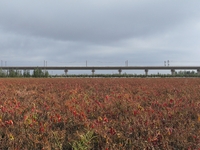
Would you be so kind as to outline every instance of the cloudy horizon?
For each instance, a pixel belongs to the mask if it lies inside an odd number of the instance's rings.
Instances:
[[[19,0],[17,1],[0,1],[0,59],[2,64],[22,66],[27,65],[35,66],[39,65],[43,65],[44,60],[47,61],[49,66],[84,66],[87,60],[88,66],[123,66],[128,59],[129,65],[155,65],[160,66],[164,65],[164,61],[170,60],[170,65],[196,65],[200,66],[200,62],[199,57],[200,53],[199,49],[200,45],[200,1],[196,0],[189,1],[155,0],[150,1],[146,0],[108,0],[98,0],[94,1],[90,0],[80,1],[76,0],[58,1],[48,0],[40,1],[31,1]]]

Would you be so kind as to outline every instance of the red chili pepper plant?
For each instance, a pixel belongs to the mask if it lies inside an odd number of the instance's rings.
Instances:
[[[200,149],[200,79],[196,78],[65,78],[50,79],[0,79],[0,149],[9,149],[18,150],[27,149],[32,150],[67,149],[93,149],[98,150],[107,149],[111,150],[122,149],[142,149],[146,150],[155,149]]]

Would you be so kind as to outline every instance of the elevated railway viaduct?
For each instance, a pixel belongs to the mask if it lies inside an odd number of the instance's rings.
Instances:
[[[148,76],[148,71],[151,70],[170,70],[172,75],[176,74],[175,73],[175,70],[196,70],[199,75],[200,75],[200,66],[2,66],[1,69],[4,70],[12,70],[10,69],[19,70],[32,70],[36,69],[49,70],[64,70],[65,74],[67,74],[69,70],[91,70],[93,75],[95,72],[95,70],[118,70],[119,74],[121,74],[122,70],[144,70],[146,76],[147,74]]]

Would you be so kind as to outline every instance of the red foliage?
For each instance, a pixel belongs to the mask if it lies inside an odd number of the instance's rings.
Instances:
[[[198,90],[200,86],[200,79],[185,78],[163,79],[154,79],[112,78],[108,79],[100,78],[72,78],[68,79],[0,79],[0,149],[62,149],[71,149],[71,142],[80,140],[80,136],[88,131],[94,131],[94,137],[90,143],[93,149],[188,149],[200,149],[200,93]]]

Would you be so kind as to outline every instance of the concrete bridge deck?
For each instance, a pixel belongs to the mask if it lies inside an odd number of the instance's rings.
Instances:
[[[68,71],[71,70],[91,70],[94,75],[95,70],[118,70],[120,75],[123,69],[124,70],[144,70],[146,75],[148,74],[148,70],[171,70],[172,75],[176,74],[175,73],[175,70],[197,70],[198,74],[200,74],[200,66],[4,66],[0,67],[3,70],[8,70],[12,69],[17,70],[33,70],[39,68],[37,69],[54,70],[65,70],[63,71],[67,74]]]

